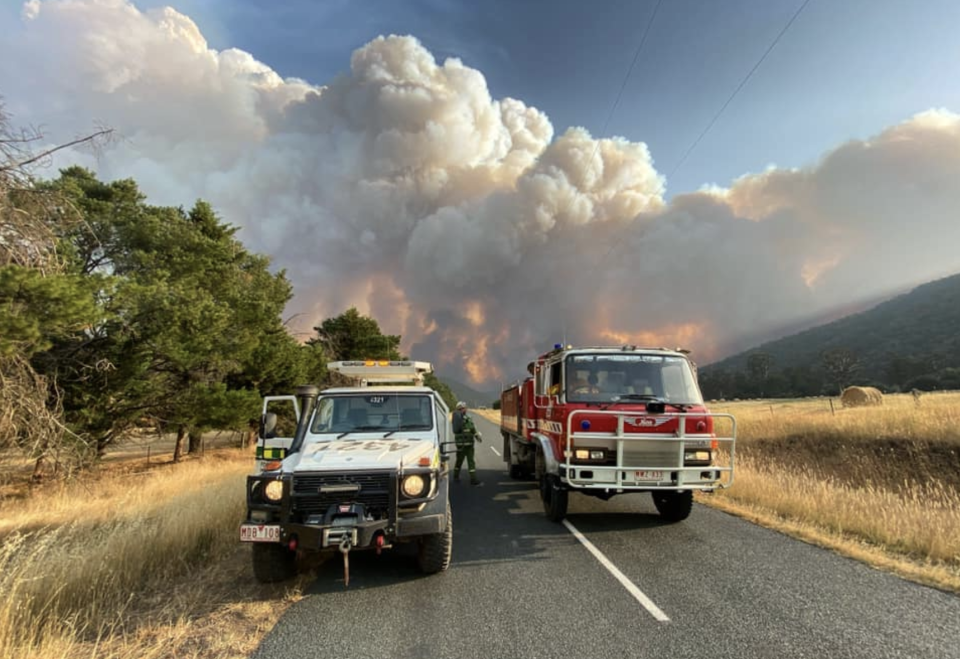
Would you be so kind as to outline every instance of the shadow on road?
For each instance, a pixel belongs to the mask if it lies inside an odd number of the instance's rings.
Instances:
[[[478,474],[484,486],[471,486],[467,480],[451,484],[450,495],[453,512],[454,538],[451,571],[489,565],[546,560],[545,552],[557,543],[572,540],[565,525],[551,522],[544,517],[535,480],[513,480],[500,469],[479,469]],[[345,588],[342,555],[336,554],[305,566],[312,581],[305,589],[305,593],[318,594],[394,586],[431,578],[419,572],[417,564],[418,543],[397,543],[379,555],[372,551],[355,551],[350,553],[350,584]],[[605,501],[575,494],[571,499],[571,510],[567,518],[578,530],[588,535],[657,529],[672,526],[637,498]],[[636,508],[635,512],[623,508]]]
[[[570,514],[566,517],[581,533],[592,533],[615,532],[658,528],[673,525],[666,521],[657,513],[639,512],[635,513],[625,512],[592,513],[576,513]]]
[[[349,558],[350,576],[349,585],[345,586],[343,559],[340,554],[327,557],[313,565],[310,576],[314,578],[313,582],[303,590],[305,594],[322,594],[349,591],[349,590],[378,588],[416,581],[430,577],[419,572],[417,565],[417,543],[412,543],[396,544],[393,548],[383,550],[379,556],[372,550],[350,552]]]
[[[501,469],[482,469],[477,472],[484,486],[474,487],[464,482],[453,486],[451,496],[455,522],[455,537],[454,560],[456,565],[463,565],[540,560],[546,540],[551,536],[566,535],[565,529],[549,522],[541,515],[536,482],[511,480]]]
[[[451,483],[450,496],[453,513],[454,542],[450,571],[489,563],[541,560],[545,537],[566,535],[567,531],[562,526],[550,523],[542,515],[539,506],[531,507],[528,502],[538,494],[535,481],[513,481],[500,470],[480,470],[477,474],[484,484],[480,487],[471,486],[466,478],[458,483]],[[323,594],[349,590],[389,587],[431,578],[419,572],[417,564],[418,542],[397,544],[378,555],[373,551],[354,551],[349,556],[350,584],[345,589],[343,561],[341,554],[326,557],[304,566],[314,581],[304,589],[306,594]]]

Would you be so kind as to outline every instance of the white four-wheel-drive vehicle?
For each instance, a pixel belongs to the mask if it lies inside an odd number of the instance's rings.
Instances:
[[[430,363],[409,361],[343,361],[328,364],[329,370],[357,380],[358,386],[332,388],[322,391],[312,386],[299,387],[297,395],[265,399],[256,474],[247,478],[247,517],[240,527],[240,540],[251,544],[254,574],[260,582],[280,581],[296,575],[298,554],[326,552],[343,554],[345,581],[349,582],[348,555],[353,550],[384,550],[402,542],[418,542],[418,567],[427,574],[447,569],[452,552],[452,520],[449,500],[446,452],[455,449],[448,408],[436,391],[422,385],[423,375],[432,371]],[[292,437],[273,437],[278,417],[267,406],[279,400],[288,400],[296,413],[296,429]]]

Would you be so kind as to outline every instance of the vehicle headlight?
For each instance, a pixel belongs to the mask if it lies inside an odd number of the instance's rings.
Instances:
[[[416,498],[421,496],[425,493],[427,482],[425,478],[418,474],[412,474],[405,477],[402,482],[401,488],[404,495],[410,498]]]
[[[695,451],[684,451],[684,458],[685,462],[709,462],[711,459],[710,451],[702,450]]]
[[[266,485],[264,489],[264,496],[268,501],[277,502],[281,500],[283,492],[283,482],[279,480],[271,480]]]
[[[603,449],[574,449],[574,459],[581,461],[603,461],[606,457],[606,451]]]

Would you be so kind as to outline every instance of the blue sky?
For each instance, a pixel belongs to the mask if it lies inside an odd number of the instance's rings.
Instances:
[[[236,47],[248,51],[282,74],[322,84],[348,67],[351,52],[379,34],[413,34],[439,59],[454,55],[483,72],[494,97],[512,96],[547,112],[558,134],[570,125],[582,125],[599,137],[656,1],[612,0],[602,2],[498,0],[459,3],[452,0],[278,0],[267,4],[258,0],[154,0],[136,3],[142,8],[170,4],[195,20],[214,48]],[[932,106],[960,110],[960,38],[960,2],[941,0],[913,3],[891,0],[812,0],[703,141],[668,182],[668,195],[694,190],[706,183],[728,184],[734,177],[769,166],[794,167],[814,162],[822,153],[851,138],[864,138]],[[664,0],[659,9],[642,52],[605,134],[647,142],[660,173],[672,172],[687,149],[800,5],[800,0]]]
[[[620,0],[597,2],[398,0],[30,0],[0,0],[0,89],[16,122],[38,124],[55,140],[107,124],[123,137],[97,153],[63,151],[58,162],[84,164],[106,179],[132,177],[155,204],[188,204],[198,197],[209,200],[249,246],[289,272],[297,292],[286,315],[302,318],[304,329],[353,305],[405,339],[409,352],[477,382],[499,377],[565,332],[573,342],[694,346],[703,363],[958,270],[960,182],[960,1],[935,0],[922,3],[812,0],[680,169],[680,159],[802,4],[802,0]],[[281,75],[323,85],[348,72],[353,51],[363,47],[357,72],[315,97],[309,84],[262,84],[258,63],[227,48],[243,50]],[[539,113],[513,103],[493,107],[472,70],[430,66],[427,51],[439,60],[455,56],[483,76],[494,99],[515,97]],[[656,18],[608,127],[609,113],[655,6]],[[584,126],[596,137],[624,136],[629,142],[599,144],[569,126]],[[181,13],[140,13],[169,3]],[[695,194],[709,183],[730,188]],[[667,176],[667,204],[657,174]]]

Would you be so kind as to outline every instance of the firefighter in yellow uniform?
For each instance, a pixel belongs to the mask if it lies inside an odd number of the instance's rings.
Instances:
[[[457,452],[454,474],[454,481],[459,481],[459,475],[465,458],[467,462],[470,482],[473,486],[482,484],[477,477],[474,450],[474,441],[483,441],[473,421],[467,413],[467,406],[465,402],[459,401],[453,416],[452,424],[456,442]]]

